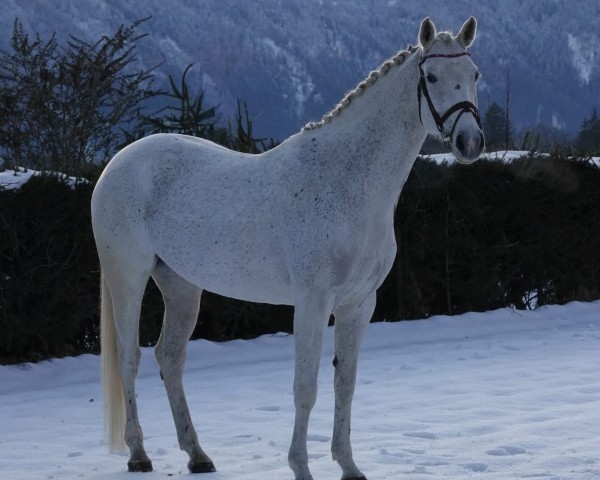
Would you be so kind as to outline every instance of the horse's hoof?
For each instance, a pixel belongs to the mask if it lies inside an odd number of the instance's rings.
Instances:
[[[188,462],[188,468],[191,473],[207,473],[216,472],[216,469],[212,461],[208,461],[204,462],[194,462],[196,463]]]
[[[152,464],[150,460],[129,460],[127,466],[128,464],[128,472],[151,472],[153,469]]]

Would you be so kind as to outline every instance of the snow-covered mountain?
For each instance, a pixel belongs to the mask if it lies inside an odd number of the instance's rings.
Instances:
[[[431,16],[439,29],[457,30],[468,16],[475,15],[479,21],[478,39],[473,48],[473,56],[483,75],[480,94],[480,108],[483,112],[491,101],[504,102],[507,72],[510,76],[510,115],[517,129],[543,122],[575,133],[594,106],[600,107],[600,35],[597,28],[600,6],[597,0],[342,0],[146,0],[5,0],[0,21],[0,48],[7,48],[14,19],[18,16],[29,33],[39,32],[45,39],[55,31],[61,40],[69,33],[91,40],[113,33],[119,25],[147,16],[153,16],[141,29],[150,35],[139,42],[142,61],[147,67],[165,61],[159,70],[160,81],[165,81],[169,73],[179,78],[187,63],[196,64],[190,75],[191,84],[206,89],[210,101],[230,114],[237,98],[247,101],[258,134],[283,138],[296,131],[308,120],[318,119],[371,70],[398,50],[416,41],[419,23],[424,16]]]

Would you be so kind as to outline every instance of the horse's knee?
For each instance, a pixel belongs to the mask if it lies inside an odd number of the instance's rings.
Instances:
[[[296,373],[294,380],[294,395],[295,407],[305,409],[311,410],[316,401],[318,389],[318,373],[315,367],[311,372],[308,367],[306,370]]]
[[[297,385],[294,389],[294,402],[297,409],[307,410],[311,411],[316,402],[317,396],[317,382],[310,382],[310,384],[306,383],[301,383]]]

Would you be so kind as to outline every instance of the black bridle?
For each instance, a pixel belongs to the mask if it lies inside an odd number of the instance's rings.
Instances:
[[[451,140],[456,126],[463,113],[470,112],[475,119],[480,129],[482,129],[482,125],[477,107],[472,102],[466,101],[459,102],[453,105],[441,115],[437,111],[432,101],[427,88],[426,79],[422,67],[423,63],[430,58],[453,58],[467,55],[470,56],[469,52],[464,52],[453,54],[432,54],[423,56],[419,63],[420,77],[418,85],[418,93],[419,115],[422,126],[421,109],[421,97],[424,96],[427,102],[429,109],[444,142],[449,143]],[[459,110],[459,113],[454,121],[452,128],[448,136],[443,127],[445,122],[451,115]]]

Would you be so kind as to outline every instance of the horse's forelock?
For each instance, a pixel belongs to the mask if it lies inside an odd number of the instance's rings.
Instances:
[[[447,49],[452,46],[452,44],[456,43],[457,51],[461,51],[465,49],[451,32],[447,31],[443,31],[438,33],[437,33],[435,38],[431,44],[428,47],[424,49],[421,46],[421,55],[423,56],[430,53],[441,53],[443,52],[438,52],[436,47],[440,47],[444,49]]]
[[[450,43],[453,39],[454,38],[452,34],[450,32],[444,31],[439,33],[438,32],[437,38],[443,42],[446,43]]]

